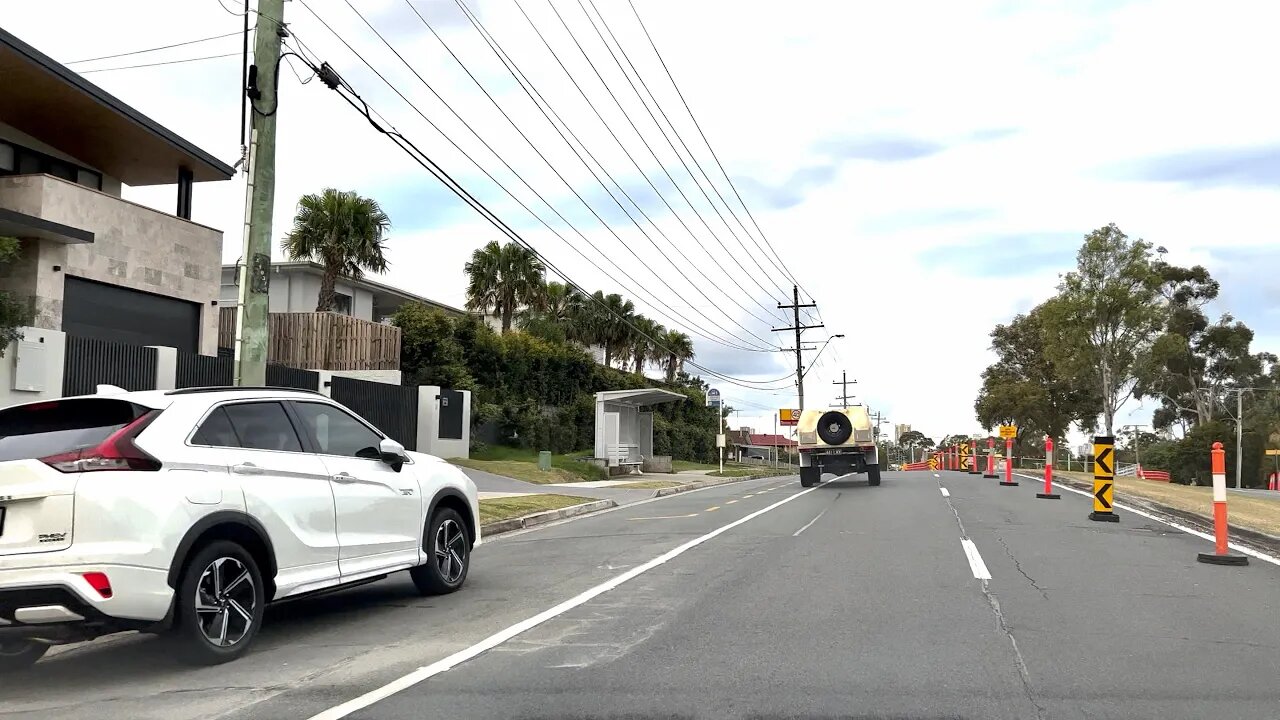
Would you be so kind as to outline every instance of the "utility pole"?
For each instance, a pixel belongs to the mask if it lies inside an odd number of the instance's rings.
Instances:
[[[800,318],[800,309],[805,308],[816,307],[816,303],[800,304],[798,287],[793,284],[793,303],[789,305],[778,304],[779,309],[793,309],[794,326],[788,327],[771,329],[775,332],[794,331],[795,335],[795,347],[782,351],[787,352],[794,351],[796,359],[796,372],[799,410],[803,411],[805,406],[804,402],[803,369],[801,334],[803,330],[821,328],[824,324],[810,325],[803,325]]]
[[[847,385],[857,383],[856,379],[852,381],[847,380],[847,372],[842,370],[842,380],[838,381],[833,381],[833,385],[839,385],[842,387],[841,396],[837,398],[842,404],[844,408],[848,409],[848,400],[857,396],[847,394]]]
[[[1236,467],[1235,488],[1240,490],[1242,486],[1241,480],[1242,470],[1242,427],[1243,411],[1242,398],[1243,388],[1236,388],[1237,400],[1236,431],[1236,452],[1235,463]]]
[[[266,385],[266,368],[268,353],[268,294],[271,265],[271,236],[275,184],[276,116],[279,101],[277,83],[282,38],[289,35],[283,23],[284,0],[259,0],[255,36],[254,64],[250,69],[246,90],[252,110],[246,187],[245,222],[242,254],[237,266],[238,286],[235,350],[235,385]]]

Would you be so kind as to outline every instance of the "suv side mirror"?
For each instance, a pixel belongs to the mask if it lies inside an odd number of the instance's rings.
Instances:
[[[380,459],[391,467],[394,471],[399,472],[401,468],[407,459],[405,448],[398,442],[389,438],[383,438],[379,444],[379,451]]]

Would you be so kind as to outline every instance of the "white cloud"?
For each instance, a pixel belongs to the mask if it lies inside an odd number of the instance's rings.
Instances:
[[[874,407],[933,436],[977,428],[971,413],[991,327],[1050,295],[1063,266],[1011,252],[1034,247],[1043,260],[1058,245],[1068,264],[1081,235],[1108,222],[1168,248],[1175,262],[1203,262],[1221,278],[1249,278],[1256,271],[1224,247],[1265,249],[1280,235],[1276,185],[1199,187],[1134,177],[1143,160],[1189,152],[1280,144],[1271,74],[1280,51],[1268,34],[1280,18],[1280,6],[1260,0],[1212,10],[1192,1],[920,3],[830,2],[798,14],[774,2],[637,0],[637,7],[728,172],[756,192],[752,211],[785,262],[820,304],[827,332],[842,333],[807,376],[810,406],[830,404],[842,368],[860,381],[854,391]],[[293,1],[286,14],[298,38],[342,73],[372,104],[575,279],[593,288],[624,292],[647,312],[664,303],[699,330],[773,339],[778,297],[766,296],[738,263],[769,289],[790,284],[777,274],[761,278],[749,253],[759,253],[730,216],[727,220],[749,249],[744,252],[686,175],[574,2],[556,3],[623,105],[616,107],[543,0],[520,0],[600,111],[678,213],[661,204],[509,0],[478,2],[479,17],[607,169],[625,186],[693,266],[632,210],[658,247],[649,244],[572,154],[450,2],[416,2],[523,131],[632,248],[634,257],[585,210],[402,3],[358,4],[449,103],[516,169],[584,232],[564,236],[627,286],[624,291],[520,210]],[[298,195],[330,185],[377,194],[394,209],[390,282],[454,305],[463,302],[462,261],[478,245],[498,236],[319,83],[302,86],[286,71],[283,76],[275,235],[285,232]],[[124,14],[116,4],[51,0],[6,9],[6,28],[59,59],[86,57],[232,31],[240,24],[213,0],[189,0],[180,14],[160,0],[135,0]],[[228,162],[238,154],[238,58],[91,75],[90,79]],[[565,229],[338,0],[307,0],[438,125],[557,229]],[[716,179],[718,172],[625,3],[597,3],[678,130]],[[225,259],[238,256],[244,184],[240,179],[196,188],[196,220],[226,230]],[[709,366],[774,377],[787,373],[789,357],[745,355],[699,341],[698,356]],[[633,120],[728,249],[723,249],[685,204],[630,128]],[[1265,347],[1280,347],[1280,313],[1255,307],[1249,318]],[[159,53],[161,59],[235,51],[237,38]],[[794,404],[791,397],[725,387],[726,395],[769,407]],[[169,210],[173,188],[129,189],[129,197]],[[761,430],[773,427],[769,416],[744,412],[740,420]],[[1275,299],[1259,291],[1241,295],[1254,303]]]

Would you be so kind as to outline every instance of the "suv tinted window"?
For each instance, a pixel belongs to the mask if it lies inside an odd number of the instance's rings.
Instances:
[[[122,400],[95,398],[67,399],[8,408],[0,411],[0,461],[38,458],[95,446],[115,432],[147,412],[147,408]]]
[[[214,409],[197,430],[192,440],[195,444],[218,447],[241,447],[240,441],[223,407],[219,407]]]
[[[320,403],[295,402],[295,407],[303,423],[303,431],[311,437],[320,453],[333,455],[376,459],[380,459],[379,444],[382,438],[363,423],[341,409],[331,405]]]
[[[279,402],[255,402],[249,403],[228,404],[222,407],[239,441],[238,445],[242,448],[280,451],[301,452],[302,448],[298,437],[290,420]]]

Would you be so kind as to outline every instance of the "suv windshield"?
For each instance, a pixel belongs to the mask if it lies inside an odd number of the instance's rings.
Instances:
[[[144,407],[122,400],[95,398],[67,399],[8,408],[0,411],[0,461],[39,458],[94,446],[147,411]]]

